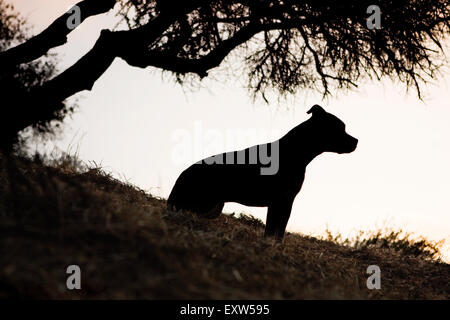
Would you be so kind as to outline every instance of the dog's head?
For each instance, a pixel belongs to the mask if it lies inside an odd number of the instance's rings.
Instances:
[[[314,131],[312,138],[314,139],[313,144],[319,144],[321,148],[323,148],[325,152],[333,152],[341,154],[353,152],[356,148],[359,140],[345,132],[345,124],[337,117],[327,112],[321,107],[318,105],[314,105],[307,113],[312,115],[310,120]]]

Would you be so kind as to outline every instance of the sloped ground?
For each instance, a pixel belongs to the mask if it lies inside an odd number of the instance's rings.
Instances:
[[[234,217],[225,214],[215,220],[205,220],[188,213],[178,214],[166,213],[165,201],[156,199],[136,188],[113,179],[99,169],[82,168],[70,158],[63,158],[48,166],[38,159],[31,160],[15,156],[0,155],[0,298],[12,297],[29,298],[82,298],[207,299],[305,299],[351,298],[450,299],[450,265],[424,257],[388,248],[355,248],[296,234],[288,234],[283,244],[262,238],[263,226],[260,221],[248,216]],[[66,268],[70,265],[80,265],[82,275],[81,290],[70,291],[66,287]],[[373,263],[381,268],[381,290],[369,290],[366,286],[366,268]]]

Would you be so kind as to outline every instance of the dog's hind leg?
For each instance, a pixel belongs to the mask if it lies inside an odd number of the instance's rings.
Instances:
[[[209,205],[199,212],[202,216],[209,219],[213,219],[219,217],[222,212],[223,206],[224,208],[224,204],[223,202],[219,202],[219,203]]]
[[[293,200],[289,199],[283,199],[269,205],[267,215],[265,231],[265,237],[274,237],[280,241],[284,238],[285,231],[291,212]]]

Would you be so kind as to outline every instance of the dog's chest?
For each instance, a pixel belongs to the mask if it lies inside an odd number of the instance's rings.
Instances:
[[[282,188],[291,193],[293,193],[297,194],[300,190],[303,184],[305,177],[305,173],[303,172],[298,173],[297,171],[297,173],[293,173],[280,176],[280,180],[279,184],[283,187]]]

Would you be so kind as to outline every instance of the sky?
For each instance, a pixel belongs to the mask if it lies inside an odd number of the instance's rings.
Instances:
[[[71,118],[66,119],[61,137],[54,141],[31,146],[39,150],[58,150],[77,154],[84,161],[101,166],[118,178],[131,183],[157,196],[167,198],[179,174],[193,162],[215,153],[229,151],[275,140],[295,126],[309,118],[306,112],[312,105],[319,104],[345,122],[347,126],[347,132],[359,140],[358,148],[351,154],[322,154],[307,167],[305,183],[295,201],[287,229],[305,234],[322,235],[327,228],[333,232],[351,235],[360,230],[374,230],[380,227],[400,228],[432,240],[447,239],[443,249],[447,262],[450,257],[450,78],[448,66],[438,80],[424,88],[424,101],[419,100],[414,90],[406,91],[403,85],[388,81],[359,83],[358,89],[348,92],[335,92],[334,96],[323,101],[320,93],[302,92],[284,102],[266,104],[260,100],[253,101],[244,86],[244,78],[239,74],[228,81],[205,79],[200,88],[180,87],[155,68],[140,69],[128,66],[124,61],[117,59],[95,84],[92,91],[85,91],[75,96],[80,107]],[[67,45],[51,50],[60,57],[59,69],[64,70],[90,50],[103,28],[112,28],[116,20],[112,13],[87,19],[80,27],[70,34]],[[40,32],[56,18],[75,4],[77,0],[9,0],[33,27],[34,34]],[[247,212],[265,221],[266,209],[227,204],[224,212]]]

